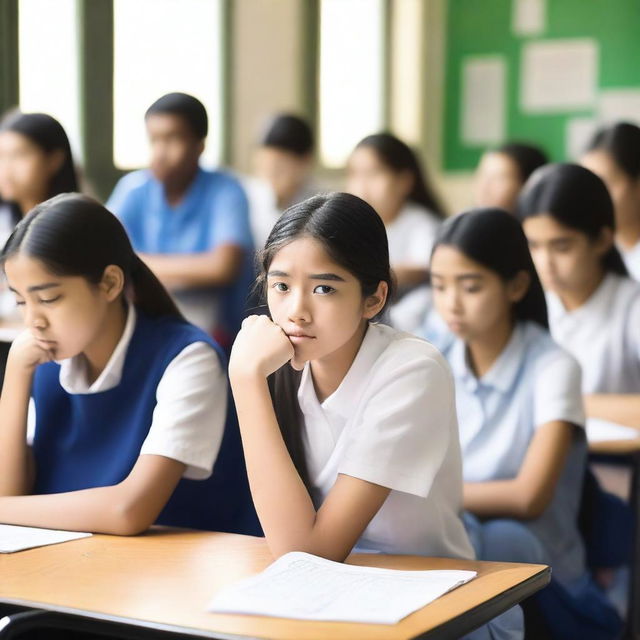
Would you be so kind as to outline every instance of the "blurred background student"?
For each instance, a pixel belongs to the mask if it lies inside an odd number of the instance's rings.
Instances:
[[[640,127],[629,123],[618,123],[601,129],[595,135],[581,161],[583,165],[598,175],[605,183],[613,200],[616,226],[615,240],[630,275],[636,280],[640,280]]]
[[[173,295],[179,307],[189,321],[212,334],[224,348],[229,346],[240,325],[252,276],[251,266],[253,245],[249,226],[247,201],[243,190],[238,181],[227,172],[203,170],[199,163],[208,131],[208,118],[204,105],[194,97],[183,93],[171,93],[161,97],[148,108],[145,119],[151,150],[150,169],[132,172],[120,180],[106,205],[122,220],[135,249],[159,279]]]
[[[15,110],[6,114],[0,123],[0,249],[2,248],[16,225],[32,208],[51,197],[66,192],[75,192],[79,190],[79,181],[67,135],[61,124],[52,116],[42,113],[23,113]],[[14,297],[7,289],[3,274],[0,278],[0,321],[16,322],[18,317]],[[0,345],[0,385],[3,379],[5,364],[10,343],[2,341]]]
[[[474,191],[475,203],[478,207],[497,207],[513,213],[515,209],[517,198],[522,188],[529,177],[537,168],[547,163],[548,159],[545,153],[539,148],[531,144],[508,142],[492,150],[485,152],[482,156],[475,175]]]
[[[294,114],[282,113],[273,117],[265,129],[253,156],[254,174],[242,180],[249,199],[250,218],[254,244],[257,249],[263,248],[270,232],[277,219],[286,208],[316,194],[319,190],[313,179],[315,139],[312,129],[307,121]]]
[[[394,271],[400,296],[411,288],[427,282],[429,259],[434,238],[441,221],[445,216],[444,210],[426,177],[417,156],[407,144],[390,133],[380,133],[366,137],[358,143],[348,159],[347,165],[346,190],[362,198],[372,206],[383,220],[387,232],[391,265]]]

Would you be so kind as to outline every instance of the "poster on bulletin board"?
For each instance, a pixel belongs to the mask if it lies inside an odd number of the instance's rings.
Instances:
[[[640,5],[636,0],[464,0],[447,0],[445,108],[442,146],[444,171],[467,171],[475,168],[484,150],[508,140],[539,144],[555,162],[576,159],[594,132],[601,123],[624,120],[640,123]]]

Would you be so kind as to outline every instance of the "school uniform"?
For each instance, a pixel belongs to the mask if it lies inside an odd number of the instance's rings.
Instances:
[[[469,513],[464,518],[478,556],[484,560],[544,563],[551,565],[555,586],[569,602],[576,603],[595,618],[586,622],[587,626],[600,623],[618,628],[620,621],[612,607],[594,585],[586,568],[584,544],[577,524],[587,457],[580,369],[575,359],[556,344],[545,329],[533,322],[519,322],[515,326],[509,341],[488,372],[478,379],[470,367],[465,342],[455,338],[445,350],[456,384],[456,401],[460,431],[464,482],[475,483],[512,479],[518,475],[537,429],[550,422],[561,421],[575,425],[574,436],[551,502],[539,517],[524,521],[502,518],[480,520]],[[557,598],[544,603],[550,625],[558,624],[564,612]],[[573,620],[570,624],[585,624]]]
[[[619,250],[630,276],[636,281],[640,281],[640,241],[630,249],[624,249],[619,246]]]
[[[198,528],[232,530],[244,522],[249,501],[246,477],[239,461],[240,444],[230,424],[225,430],[228,388],[223,356],[219,346],[201,330],[179,319],[150,317],[130,305],[123,334],[103,372],[92,384],[87,379],[86,362],[82,355],[61,361],[42,364],[36,370],[32,392],[35,409],[35,431],[31,438],[36,464],[35,494],[49,494],[117,484],[127,478],[140,455],[157,455],[177,460],[185,465],[183,479],[158,519],[159,523]],[[234,458],[235,478],[229,475],[229,460],[220,460],[223,465],[212,474],[215,458]]]
[[[599,393],[640,393],[640,284],[629,278],[609,272],[591,297],[578,309],[567,311],[558,296],[550,291],[546,293],[551,333],[554,339],[577,359],[582,368],[582,389],[584,394]]]
[[[428,269],[434,240],[440,225],[441,221],[436,215],[424,207],[415,203],[407,202],[394,220],[386,225],[389,248],[390,263],[392,267],[399,265]]]
[[[210,171],[200,168],[181,201],[173,207],[167,200],[163,185],[155,179],[149,170],[136,171],[125,176],[119,181],[106,205],[122,222],[136,251],[151,254],[190,254],[207,252],[226,244],[242,247],[245,251],[245,261],[240,274],[233,284],[223,287],[207,287],[177,290],[172,292],[179,307],[189,321],[208,332],[212,332],[224,346],[230,345],[240,326],[248,293],[253,277],[253,246],[249,224],[247,198],[238,180],[223,171]]]
[[[336,391],[320,403],[315,392],[309,362],[304,367],[298,392],[298,400],[304,421],[303,440],[314,502],[317,509],[330,491],[340,473],[390,488],[390,494],[363,533],[355,550],[396,554],[412,554],[471,559],[474,554],[461,519],[462,501],[462,474],[453,383],[448,365],[438,351],[425,341],[382,324],[370,324],[358,353],[345,377]],[[521,637],[520,613],[517,608],[500,621],[494,621],[492,631],[483,630],[473,637],[502,638]]]

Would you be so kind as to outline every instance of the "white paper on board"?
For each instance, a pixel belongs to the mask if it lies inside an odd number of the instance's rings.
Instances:
[[[566,127],[565,148],[566,156],[569,160],[576,161],[585,153],[586,148],[599,126],[599,121],[594,118],[584,118],[579,117],[569,119]]]
[[[523,46],[522,59],[520,96],[521,109],[528,113],[555,113],[595,107],[597,88],[599,47],[594,39],[564,39],[562,40],[547,40],[528,43]]]
[[[481,146],[495,144],[502,142],[505,134],[506,76],[506,61],[503,56],[469,57],[463,62],[461,97],[462,101],[461,138],[464,144],[471,146]]]
[[[598,105],[598,115],[600,120],[607,123],[620,122],[622,121],[634,123],[640,126],[640,87],[633,89],[615,89],[601,90]]]
[[[528,36],[539,35],[543,33],[546,27],[546,0],[512,0],[512,30],[514,34],[521,36]]]

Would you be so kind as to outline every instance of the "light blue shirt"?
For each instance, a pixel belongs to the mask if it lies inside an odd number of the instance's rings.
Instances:
[[[107,207],[119,217],[126,229],[136,252],[156,254],[185,254],[206,252],[226,244],[232,244],[245,248],[247,257],[243,272],[234,285],[222,288],[209,288],[173,292],[186,317],[206,330],[223,327],[225,332],[232,334],[239,326],[252,275],[253,244],[249,222],[247,198],[238,180],[223,171],[208,171],[200,168],[182,200],[173,207],[166,199],[163,185],[155,179],[149,170],[136,171],[125,176],[119,181],[107,203]]]
[[[517,324],[507,345],[487,373],[478,379],[469,366],[466,346],[461,339],[452,340],[444,352],[451,365],[456,385],[456,400],[463,460],[463,474],[465,482],[479,482],[515,478],[519,472],[530,444],[538,428],[552,421],[565,421],[578,427],[552,502],[539,518],[524,523],[539,539],[548,553],[556,577],[565,584],[581,577],[585,571],[583,543],[576,525],[587,454],[583,427],[585,418],[582,401],[580,368],[576,361],[553,341],[547,331],[532,321]]]

